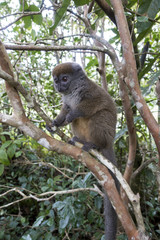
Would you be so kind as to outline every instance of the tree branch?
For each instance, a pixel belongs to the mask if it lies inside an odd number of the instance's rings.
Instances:
[[[140,198],[139,194],[134,194],[127,182],[123,177],[121,173],[114,164],[112,164],[109,160],[105,158],[98,152],[94,150],[92,150],[90,151],[92,155],[97,157],[107,168],[113,172],[113,173],[117,178],[129,199],[133,207],[135,216],[137,221],[139,231],[143,233],[145,232],[145,228],[141,211],[140,206]]]
[[[0,206],[0,209],[2,209],[13,205],[25,200],[29,199],[33,199],[39,202],[43,201],[47,201],[58,195],[71,194],[84,191],[93,191],[101,195],[102,196],[104,195],[98,188],[95,184],[94,188],[81,188],[68,190],[58,191],[51,191],[39,194],[31,192],[26,189],[22,188],[12,188],[9,190],[1,194],[0,193],[0,198],[1,198],[5,196],[9,193],[14,192],[18,193],[22,198],[4,205],[2,206]],[[28,195],[23,192],[21,191],[24,191],[28,193]],[[50,195],[49,197],[43,198],[48,195]],[[3,186],[4,185],[0,186],[3,187]]]
[[[108,53],[107,49],[105,49],[101,47],[82,46],[44,46],[30,45],[32,44],[28,45],[16,45],[8,44],[4,44],[5,48],[9,50],[21,50],[36,51],[34,50],[39,51],[63,51],[80,50],[85,50],[96,51],[101,52]],[[90,35],[86,35],[88,38],[89,36],[92,37]]]
[[[115,25],[117,25],[116,22],[116,21],[115,17],[114,12],[107,2],[104,0],[96,0],[97,3],[100,7],[106,14],[111,20]]]
[[[129,137],[129,151],[128,158],[125,169],[124,173],[124,177],[126,181],[130,184],[134,164],[136,155],[136,148],[137,144],[136,137],[136,131],[134,123],[133,112],[130,101],[126,85],[124,81],[126,74],[125,68],[119,68],[118,72],[120,88],[120,95],[124,109],[125,116],[127,124],[128,131]],[[123,190],[121,195],[127,205],[128,201],[124,192]]]
[[[139,174],[141,174],[139,173],[151,163],[156,161],[154,160],[156,159],[150,159],[144,162],[136,169],[132,175],[132,180],[136,178],[135,177]]]
[[[127,77],[125,81],[131,93],[137,108],[150,131],[155,141],[159,154],[159,161],[160,159],[160,143],[159,126],[148,107],[142,95],[138,81],[137,71],[133,47],[130,35],[126,18],[124,14],[123,6],[121,1],[111,0],[111,3],[114,9],[116,20],[118,27],[122,43],[123,53],[123,57],[125,61],[127,76]],[[160,160],[159,163],[160,165]]]
[[[16,89],[10,85],[6,82],[6,89],[8,96],[10,100],[15,114],[16,112],[17,116],[25,117],[25,114],[20,97]],[[0,64],[2,71],[6,72],[7,73],[14,78],[13,69],[12,65],[11,64],[5,48],[1,41],[0,42]]]

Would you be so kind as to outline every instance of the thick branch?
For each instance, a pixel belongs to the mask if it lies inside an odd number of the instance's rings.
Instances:
[[[17,91],[14,87],[10,86],[6,81],[6,87],[7,93],[13,107],[15,113],[20,116],[22,117],[25,116],[24,110],[22,105],[21,100]],[[9,59],[8,55],[4,46],[0,40],[0,67],[3,71],[7,73],[14,78],[13,69]]]
[[[137,141],[136,140],[136,130],[134,124],[133,112],[132,109],[126,85],[124,82],[125,74],[126,74],[124,70],[123,72],[122,69],[119,69],[118,72],[120,87],[120,95],[124,109],[127,125],[129,137],[129,153],[124,174],[124,177],[129,184],[130,182],[133,170],[134,162],[135,162],[136,150]],[[125,198],[125,196],[123,196],[125,201],[127,201]]]
[[[105,0],[96,0],[97,3],[106,14],[117,27],[116,19],[115,18],[114,11],[112,9]],[[131,21],[129,21],[129,26],[130,32],[132,39],[133,42],[135,42],[135,34],[133,30],[133,27]],[[135,45],[134,46],[135,53],[139,53],[138,52],[137,44]],[[139,68],[139,58],[137,55],[136,58],[137,65]]]
[[[116,22],[116,21],[115,17],[114,12],[107,2],[104,0],[96,0],[97,3],[100,7],[106,14],[111,20],[115,25],[117,25]]]
[[[156,143],[159,154],[159,159],[160,157],[160,143],[159,126],[149,109],[142,95],[138,81],[136,64],[134,54],[133,47],[129,31],[128,26],[125,15],[124,14],[123,6],[121,1],[111,0],[111,3],[114,9],[115,14],[118,27],[122,43],[123,52],[123,56],[125,61],[127,74],[127,78],[125,80],[128,87],[131,93],[135,103],[142,117],[149,129]]]
[[[132,191],[130,187],[126,181],[123,177],[121,173],[109,160],[105,158],[100,154],[96,151],[95,150],[91,150],[91,153],[99,159],[108,169],[112,171],[117,178],[125,192],[129,199],[132,204],[134,211],[138,226],[139,232],[145,233],[145,228],[141,211],[140,206],[140,199],[139,194],[135,195]]]

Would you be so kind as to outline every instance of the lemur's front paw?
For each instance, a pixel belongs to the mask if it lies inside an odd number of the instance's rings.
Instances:
[[[46,125],[46,128],[49,132],[54,133],[56,131],[53,130],[51,126]]]
[[[54,133],[57,129],[58,125],[57,127],[57,123],[56,120],[53,120],[51,126],[46,125],[46,128],[49,132]]]

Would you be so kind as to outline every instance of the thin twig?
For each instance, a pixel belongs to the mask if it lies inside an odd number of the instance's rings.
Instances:
[[[60,191],[51,191],[39,194],[34,193],[30,193],[31,192],[26,189],[24,190],[27,192],[29,192],[29,196],[25,194],[21,191],[25,189],[17,188],[13,188],[1,194],[0,193],[0,198],[5,196],[9,193],[12,192],[16,192],[22,196],[23,198],[20,199],[9,203],[2,206],[0,206],[0,209],[2,209],[10,206],[25,200],[28,199],[33,199],[39,202],[44,201],[45,201],[49,200],[57,195],[68,194],[75,193],[83,191],[93,191],[101,195],[102,196],[104,195],[95,184],[94,187],[95,188],[81,188],[68,190]],[[44,196],[46,196],[49,195],[51,196],[44,198]]]
[[[147,167],[150,163],[155,162],[155,159],[150,159],[144,162],[136,169],[132,175],[131,179],[133,182],[133,178],[134,180],[135,178],[143,169]]]
[[[15,20],[10,23],[4,27],[0,29],[0,31],[4,30],[12,25],[24,17],[35,15],[40,15],[42,12],[43,8],[38,12],[29,12],[25,13],[27,12],[23,13],[23,15],[19,17]]]

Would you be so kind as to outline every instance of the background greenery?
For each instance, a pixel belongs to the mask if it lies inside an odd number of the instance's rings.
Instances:
[[[39,202],[33,199],[29,199],[0,210],[0,239],[7,240],[13,239],[18,240],[37,240],[45,239],[49,240],[70,239],[103,239],[103,204],[101,196],[94,192],[88,191],[64,195],[58,195],[48,201]],[[86,168],[73,159],[50,152],[43,148],[33,140],[24,136],[19,130],[0,124],[0,194],[14,187],[19,187],[23,193],[27,191],[39,193],[50,191],[56,191],[77,188],[93,187],[93,183],[98,185],[95,179]],[[86,0],[76,1],[46,1],[32,0],[22,1],[7,0],[0,3],[0,37],[4,43],[24,44],[29,43],[44,45],[50,44],[63,46],[76,45],[92,45],[93,41],[76,34],[85,33],[85,27],[82,21],[76,18],[75,13],[80,16],[84,13],[82,6],[92,1]],[[17,78],[31,94],[36,96],[37,100],[48,115],[53,119],[59,111],[61,105],[59,95],[54,91],[51,71],[56,64],[67,61],[74,61],[81,62],[90,78],[100,84],[99,74],[96,70],[98,66],[98,61],[95,53],[72,51],[47,52],[41,51],[8,51]],[[159,59],[160,53],[160,33],[159,16],[160,3],[155,0],[138,1],[130,0],[125,10],[127,18],[135,22],[136,43],[140,51],[148,40],[150,46],[144,67],[139,72],[139,80],[143,94],[153,114],[158,118],[158,109],[155,91],[155,83],[160,73],[160,63]],[[133,190],[140,193],[142,210],[147,231],[151,238],[156,240],[160,238],[160,205],[157,198],[157,185],[155,175],[155,164],[151,163],[134,179]],[[119,168],[123,173],[128,154],[128,136],[124,114],[120,97],[117,76],[109,58],[106,56],[106,76],[110,93],[116,102],[118,114],[117,132],[115,142],[115,151]],[[152,138],[138,112],[135,110],[135,124],[137,132],[138,144],[135,169],[143,162],[156,157],[156,148]],[[121,51],[119,35],[117,29],[107,18],[99,7],[95,5],[94,10],[90,17],[92,27],[112,44],[121,57]],[[5,113],[11,113],[12,109],[8,100],[2,80],[0,80],[0,109]],[[45,124],[39,116],[24,103],[26,114],[34,123],[45,131]],[[0,198],[0,206],[21,198],[18,194],[11,192]],[[24,8],[25,12],[38,11],[43,7],[42,14],[24,17],[15,22],[19,15],[14,13],[21,12]],[[118,239],[127,239],[120,225],[118,231]],[[63,130],[70,137],[70,130],[68,126]],[[59,168],[64,174],[57,171],[55,167]],[[62,6],[55,10],[54,5]],[[149,21],[145,14],[153,20]],[[140,15],[135,15],[136,9]],[[8,24],[15,21],[10,27]],[[132,103],[133,110],[135,108],[134,103]],[[56,167],[46,164],[51,163]]]

